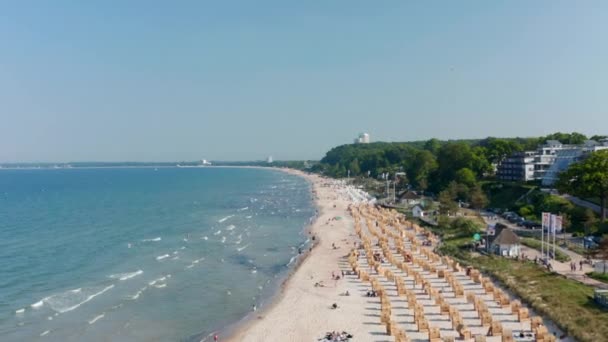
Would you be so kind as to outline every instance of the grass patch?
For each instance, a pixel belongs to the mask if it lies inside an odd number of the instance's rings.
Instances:
[[[561,247],[566,248],[582,256],[584,256],[587,252],[588,250],[583,247],[583,246],[569,242],[564,243],[566,244],[560,244]]]
[[[606,283],[608,283],[608,273],[594,272],[590,272],[586,274],[586,275],[593,279]]]
[[[516,201],[533,187],[515,183],[502,183],[498,182],[492,183],[488,183],[482,185],[483,189],[489,199],[489,203],[488,207],[493,208],[497,208],[510,209],[514,207]]]
[[[608,311],[604,310],[593,301],[593,288],[583,284],[548,271],[531,262],[521,262],[494,256],[480,256],[463,259],[463,264],[469,264],[492,276],[520,297],[540,314],[545,315],[555,322],[562,329],[566,331],[578,341],[602,341],[608,334]]]
[[[520,241],[524,245],[531,248],[536,250],[539,251],[541,250],[541,241],[531,238],[522,237]],[[571,261],[571,258],[567,255],[556,249],[555,257],[557,261],[562,262],[566,262]]]

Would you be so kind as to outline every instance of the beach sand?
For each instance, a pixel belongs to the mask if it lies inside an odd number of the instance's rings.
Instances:
[[[312,187],[316,194],[316,204],[319,210],[319,216],[313,223],[310,230],[315,237],[316,245],[296,271],[285,283],[281,292],[270,307],[256,315],[250,322],[238,328],[227,341],[316,341],[329,331],[344,330],[356,336],[370,336],[370,329],[382,332],[382,327],[365,325],[365,309],[367,298],[360,296],[340,296],[347,290],[352,294],[357,292],[357,287],[360,283],[348,280],[332,280],[332,271],[336,274],[349,268],[346,259],[356,237],[353,228],[353,220],[346,210],[351,202],[335,188],[324,187],[330,181],[315,175],[308,175],[294,171],[289,171],[307,178],[312,183]],[[334,310],[329,307],[335,302],[340,307]],[[317,282],[323,282],[325,287],[314,287]],[[339,247],[334,250],[332,243]]]

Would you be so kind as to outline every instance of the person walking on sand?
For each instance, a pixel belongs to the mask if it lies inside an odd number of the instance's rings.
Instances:
[[[584,270],[583,269],[583,260],[580,260],[579,263],[580,267],[580,271]]]

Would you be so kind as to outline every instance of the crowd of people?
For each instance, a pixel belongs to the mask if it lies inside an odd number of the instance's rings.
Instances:
[[[332,332],[327,332],[324,338],[319,339],[319,341],[330,341],[334,342],[341,341],[349,341],[352,337],[353,339],[353,335],[345,331],[339,332],[334,331]]]

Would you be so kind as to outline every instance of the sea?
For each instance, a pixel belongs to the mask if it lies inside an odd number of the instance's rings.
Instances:
[[[202,167],[198,168],[117,168],[14,170],[0,170],[0,341],[199,341],[207,339],[218,330],[240,320],[266,305],[310,241],[305,230],[315,212],[309,183],[303,178],[272,169]]]

